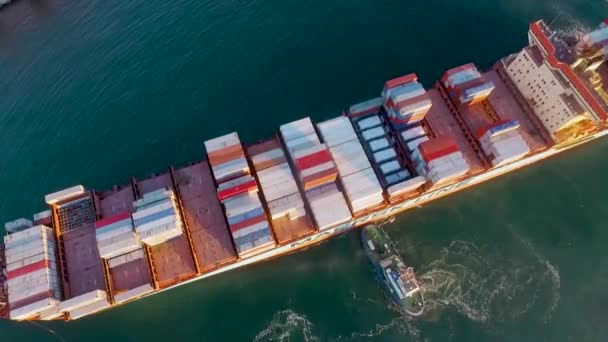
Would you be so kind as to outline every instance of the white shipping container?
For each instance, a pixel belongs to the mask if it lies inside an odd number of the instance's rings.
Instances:
[[[25,218],[20,218],[13,221],[5,223],[5,231],[11,233],[9,232],[13,232],[18,229],[29,228],[31,228],[33,224],[32,221],[29,220]]]
[[[400,161],[394,160],[381,164],[380,167],[381,172],[385,175],[389,174],[397,170],[401,169],[401,166],[399,162]]]
[[[314,175],[324,171],[332,169],[336,167],[334,162],[333,161],[330,161],[326,162],[310,168],[308,168],[300,172],[300,179],[302,180],[306,177]]]
[[[396,157],[396,153],[394,148],[387,148],[389,149],[382,150],[374,153],[373,156],[374,160],[376,164],[379,164],[385,161],[387,161]]]
[[[422,186],[427,181],[423,176],[418,176],[413,178],[397,184],[391,186],[387,189],[387,193],[392,197],[397,196],[411,192],[416,190]]]
[[[271,214],[272,219],[277,219],[283,216],[290,214],[290,212],[304,206],[304,204],[300,194],[296,192],[281,198],[273,200],[268,202],[268,207]]]
[[[4,243],[9,244],[18,240],[23,239],[34,236],[38,236],[42,235],[50,238],[53,234],[50,228],[43,225],[38,225],[31,228],[26,229],[21,231],[9,234],[4,236]]]
[[[353,105],[349,108],[349,113],[353,115],[356,115],[381,106],[383,102],[383,98],[381,97],[376,97],[378,98],[371,99],[364,102]]]
[[[285,124],[280,126],[280,131],[282,136],[285,141],[290,141],[304,136],[309,135],[314,133],[316,135],[314,128],[311,121],[309,117],[305,117],[305,118]]]
[[[262,186],[266,185],[270,185],[282,183],[287,180],[293,179],[293,175],[289,166],[288,163],[282,163],[258,172],[257,174],[259,179]]]
[[[44,253],[48,255],[52,254],[55,255],[55,248],[46,246],[38,246],[28,249],[16,252],[11,252],[10,254],[6,254],[5,258],[7,263],[13,263],[18,261],[23,260],[36,255]]]
[[[210,153],[221,150],[233,145],[240,144],[240,140],[237,133],[233,132],[216,138],[205,141],[204,144],[207,153]]]
[[[376,127],[374,128],[368,129],[362,132],[362,138],[366,141],[374,140],[375,139],[381,137],[383,137],[386,133],[383,127],[381,125],[380,127]]]
[[[70,311],[83,306],[88,305],[100,300],[104,300],[107,298],[107,294],[105,291],[98,289],[99,290],[94,290],[61,302],[58,306],[59,306],[60,311]]]
[[[327,147],[325,143],[321,143],[317,145],[304,148],[298,150],[293,152],[293,158],[297,160],[298,159],[305,157],[324,150],[327,150]]]
[[[48,204],[54,204],[63,200],[69,199],[69,198],[84,194],[86,189],[81,185],[77,185],[72,187],[68,188],[49,194],[45,195],[45,202]]]
[[[415,151],[420,144],[429,140],[429,138],[425,136],[424,137],[418,138],[414,140],[407,143],[408,148],[410,152],[411,152]]]
[[[257,154],[252,157],[251,158],[253,163],[256,167],[257,168],[259,164],[260,164],[283,158],[285,156],[283,150],[280,148],[275,148],[275,149]]]
[[[239,215],[245,213],[262,206],[257,193],[246,193],[234,197],[224,203],[227,218]]]
[[[142,248],[126,254],[108,260],[108,266],[111,268],[127,263],[133,261],[144,258],[145,256],[144,252]]]
[[[69,312],[69,317],[71,320],[75,320],[84,316],[86,316],[102,310],[110,306],[109,302],[106,300],[101,300],[103,301],[98,301],[83,307],[81,307]]]
[[[47,298],[14,310],[10,310],[10,318],[14,320],[22,320],[30,317],[37,314],[37,313],[48,309],[56,305],[60,302],[58,300],[51,298]]]
[[[56,262],[56,258],[54,254],[45,253],[41,253],[27,258],[21,259],[12,263],[8,263],[6,266],[6,271],[9,272],[41,261],[46,260],[52,262]]]
[[[378,126],[382,124],[382,122],[379,116],[377,115],[372,115],[374,116],[367,117],[356,122],[358,127],[361,131]]]
[[[155,203],[155,204],[145,208],[137,211],[132,214],[132,218],[135,224],[137,220],[154,214],[171,208],[176,208],[175,202],[171,199],[167,199],[160,202]]]
[[[33,215],[33,220],[35,221],[39,221],[43,219],[49,218],[52,215],[51,210],[47,210],[40,212]]]
[[[263,186],[263,190],[264,196],[267,202],[272,201],[291,194],[298,191],[297,185],[293,179],[289,179],[291,180],[286,180],[282,183],[275,184],[271,185]]]
[[[269,228],[269,224],[265,219],[265,221],[255,224],[239,230],[235,232],[232,232],[232,236],[236,239],[250,234],[255,233],[262,230],[268,230]]]
[[[432,106],[431,100],[427,99],[418,102],[398,107],[397,109],[401,117],[405,117],[420,113],[424,113],[429,111]]]
[[[53,306],[49,308],[44,310],[39,311],[39,320],[47,321],[57,319],[55,318],[59,318],[64,314],[59,311],[59,310],[57,306]]]
[[[352,215],[346,203],[344,196],[339,191],[328,196],[322,197],[317,197],[312,200],[309,199],[310,204],[314,219],[320,231],[329,228],[338,224],[346,222],[351,219]]]
[[[385,180],[388,185],[395,185],[395,184],[404,180],[411,176],[408,170],[402,170],[402,171],[394,173],[385,177]]]
[[[349,119],[345,116],[341,116],[336,118],[319,123],[317,126],[319,130],[324,141],[328,147],[339,145],[352,140],[356,140],[357,136],[355,132]]]
[[[145,193],[142,198],[134,201],[133,206],[137,209],[143,206],[146,206],[153,203],[158,202],[165,200],[173,199],[174,197],[173,191],[169,189],[163,188],[164,189],[159,189],[151,192]]]
[[[332,195],[336,193],[339,193],[339,191],[336,184],[332,182],[332,183],[318,187],[315,188],[307,191],[306,192],[305,194],[309,201],[312,201],[320,197],[326,197]]]
[[[372,152],[375,152],[386,148],[389,147],[390,143],[388,139],[384,137],[370,141],[369,142],[368,144]]]
[[[314,133],[289,141],[284,141],[288,149],[290,156],[293,157],[294,152],[299,151],[297,150],[305,149],[316,146],[321,144],[316,133]]]
[[[221,164],[216,165],[212,167],[212,171],[215,179],[219,183],[228,178],[235,176],[249,173],[249,167],[247,161],[245,157],[241,157]]]
[[[372,167],[365,152],[359,142],[355,140],[330,148],[331,154],[335,162],[341,177],[354,173],[367,168]]]
[[[151,221],[141,225],[136,226],[136,233],[141,234],[146,231],[154,229],[159,226],[170,225],[176,225],[180,223],[180,220],[174,215],[170,215],[165,217]]]
[[[413,127],[408,129],[402,132],[401,135],[404,141],[407,141],[421,137],[426,135],[426,132],[422,126],[415,126]]]

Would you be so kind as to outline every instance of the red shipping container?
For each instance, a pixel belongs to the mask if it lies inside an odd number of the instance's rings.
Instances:
[[[257,191],[258,187],[257,183],[254,178],[250,181],[236,185],[235,186],[218,192],[218,198],[222,201],[229,198],[246,192],[253,191]]]
[[[262,214],[262,215],[250,218],[232,225],[230,227],[230,231],[235,232],[242,229],[265,221],[267,219],[266,218],[265,214]]]
[[[95,225],[96,229],[98,229],[109,225],[126,219],[130,217],[131,213],[128,211],[126,211],[103,219],[96,222],[95,221]]]
[[[328,150],[324,149],[315,153],[296,159],[296,165],[298,170],[300,171],[322,164],[333,160]]]
[[[477,137],[478,139],[480,138],[490,129],[507,123],[511,121],[503,119],[496,122],[486,126],[479,129],[477,133]]]
[[[411,73],[385,82],[384,91],[407,83],[414,82],[418,80],[417,76],[415,73]]]
[[[303,185],[306,190],[333,181],[337,178],[337,168],[333,168],[305,177],[302,181]]]
[[[420,153],[423,158],[427,163],[434,159],[438,158],[447,154],[459,151],[458,145],[456,140],[453,136],[449,135],[444,135],[429,140],[422,143],[418,146]]]
[[[45,268],[49,268],[50,267],[49,262],[48,260],[41,260],[41,261],[22,267],[9,272],[8,273],[8,279],[12,279],[31,273]]]

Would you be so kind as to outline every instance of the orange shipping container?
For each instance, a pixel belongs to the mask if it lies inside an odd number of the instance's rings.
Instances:
[[[215,151],[208,154],[208,158],[211,165],[218,165],[229,161],[237,158],[244,157],[244,152],[242,148],[241,144],[237,144],[230,146],[221,150]]]

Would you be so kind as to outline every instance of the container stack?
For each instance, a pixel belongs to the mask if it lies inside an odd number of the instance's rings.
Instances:
[[[322,230],[347,221],[351,218],[351,213],[342,193],[337,188],[335,182],[338,171],[326,144],[321,144],[309,117],[280,126],[280,131],[290,156],[298,175],[298,179],[304,190],[319,229]]]
[[[337,167],[343,189],[345,193],[352,212],[356,215],[378,206],[384,203],[383,190],[363,148],[355,132],[349,119],[345,115],[337,118],[325,121],[317,125],[323,139],[329,148],[332,157]]]
[[[106,218],[95,223],[96,231],[96,239],[99,253],[102,258],[107,259],[136,250],[141,248],[141,244],[134,231],[132,218],[130,212],[125,212]]]
[[[353,118],[355,129],[365,150],[375,169],[381,183],[386,192],[389,202],[396,202],[404,195],[408,194],[415,191],[427,181],[422,177],[416,177],[412,175],[406,166],[406,162],[397,153],[397,147],[394,140],[388,132],[390,131],[383,119],[379,114],[370,114],[372,115],[361,116]]]
[[[454,68],[447,71],[442,78],[441,82],[454,102],[455,101],[458,105],[470,105],[481,101],[485,99],[491,94],[494,89],[494,84],[490,81],[486,81],[473,63],[470,63],[465,65]]]
[[[141,241],[150,246],[158,245],[179,236],[183,235],[183,222],[178,209],[178,205],[173,190],[164,188],[144,194],[142,198],[134,201],[135,213],[132,214],[133,222],[136,231]]]
[[[64,301],[59,304],[59,311],[69,314],[70,319],[77,319],[81,317],[101,310],[110,306],[107,296],[107,293],[103,290],[97,289],[69,299]]]
[[[25,218],[20,218],[13,221],[7,222],[5,224],[5,231],[8,233],[13,233],[26,229],[30,228],[33,226],[33,222]]]
[[[296,183],[288,163],[284,162],[275,166],[256,171],[261,184],[263,192],[271,214],[272,219],[276,219],[287,215],[291,220],[306,215],[303,202]]]
[[[478,138],[485,153],[491,161],[493,166],[497,166],[509,163],[516,160],[520,159],[530,152],[530,148],[519,131],[519,122],[514,120],[512,121],[504,120],[481,129],[478,134]]]
[[[469,171],[469,166],[458,146],[456,139],[451,136],[442,136],[424,142],[418,145],[412,155],[413,160],[419,173],[426,176],[432,186],[442,183],[446,183],[464,175]]]
[[[269,224],[258,193],[258,183],[251,174],[242,144],[236,132],[203,142],[204,143],[217,187],[217,194],[224,207],[233,240],[240,258],[247,258],[265,251],[274,247],[275,243]]]
[[[416,74],[409,74],[386,82],[382,92],[383,104],[390,121],[393,126],[397,129],[401,129],[421,121],[430,109],[432,105],[432,101],[424,88],[418,81]]]
[[[383,105],[384,101],[383,97],[379,97],[372,99],[350,106],[348,113],[351,118],[355,118],[364,116],[372,114],[379,114]]]
[[[40,319],[47,319],[58,316],[56,308],[61,298],[61,291],[57,266],[54,234],[51,228],[40,225],[20,230],[4,236],[8,294],[11,319],[21,320],[44,313]]]

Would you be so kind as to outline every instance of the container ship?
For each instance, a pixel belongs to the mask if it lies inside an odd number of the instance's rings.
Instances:
[[[608,67],[605,62],[608,44],[608,20],[573,44],[565,41],[541,20],[529,24],[529,45],[517,53],[504,57],[484,73],[471,63],[453,68],[431,87],[424,88],[414,73],[388,80],[377,97],[350,107],[335,118],[314,124],[308,117],[282,125],[274,137],[252,145],[244,145],[236,132],[204,141],[206,159],[179,168],[169,167],[166,172],[143,179],[131,178],[127,184],[104,191],[88,190],[79,184],[44,196],[48,210],[6,223],[0,254],[0,315],[13,320],[74,320],[216,274],[299,250],[350,230],[369,224],[533,163],[607,134],[608,106]]]

